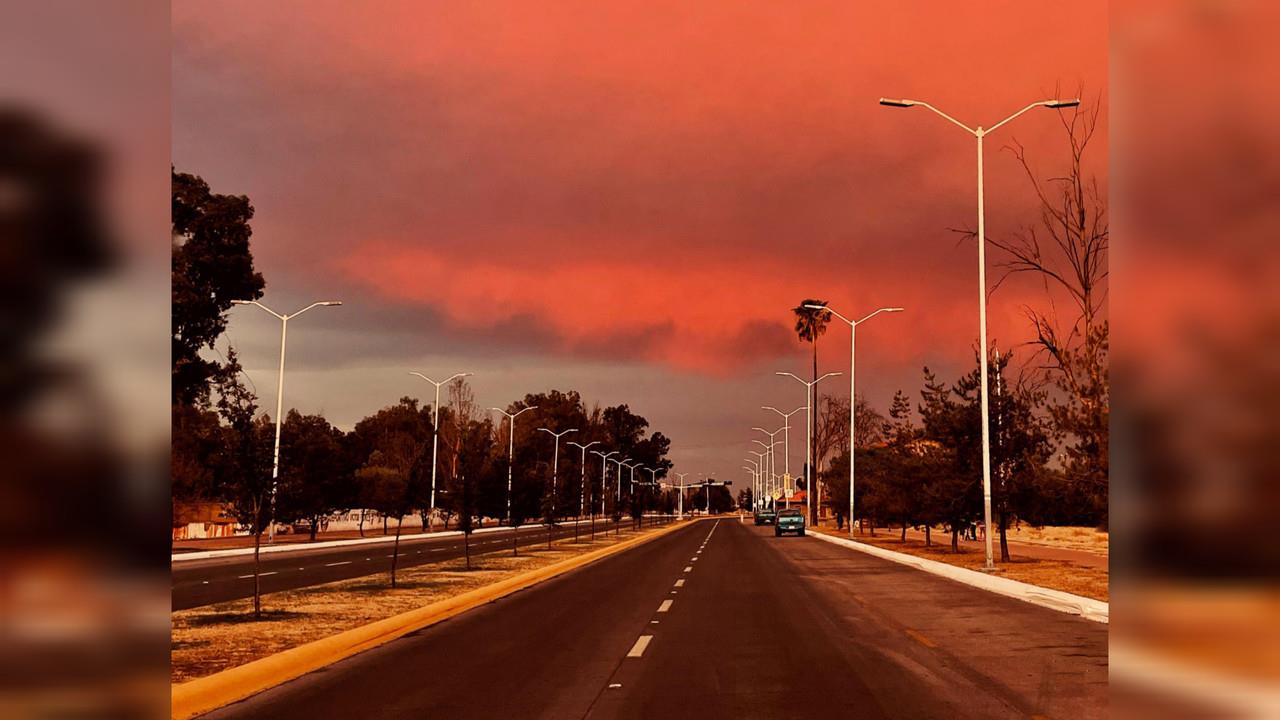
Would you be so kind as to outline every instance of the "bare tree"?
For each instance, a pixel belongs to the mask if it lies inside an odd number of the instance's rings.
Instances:
[[[1064,467],[1070,479],[1084,484],[1104,518],[1106,505],[1109,440],[1109,325],[1105,313],[1108,274],[1109,226],[1105,193],[1099,187],[1097,178],[1085,171],[1085,156],[1098,128],[1101,106],[1099,101],[1093,107],[1060,114],[1070,149],[1068,173],[1042,180],[1035,171],[1024,147],[1016,142],[1008,148],[1019,161],[1039,201],[1039,221],[1006,240],[988,239],[1008,257],[1000,263],[1005,272],[992,291],[1013,276],[1031,275],[1044,287],[1046,303],[1043,307],[1023,306],[1023,311],[1032,326],[1035,337],[1028,343],[1035,348],[1028,370],[1059,391],[1050,395],[1048,406],[1060,438],[1066,442]]]

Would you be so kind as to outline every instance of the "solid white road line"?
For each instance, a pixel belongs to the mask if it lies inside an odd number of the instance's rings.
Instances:
[[[627,654],[627,657],[638,658],[642,656],[652,639],[653,635],[641,635]]]
[[[662,613],[668,612],[673,603],[673,601],[669,599],[663,601],[660,605],[657,612]]]
[[[259,574],[259,577],[265,577],[277,574],[276,570],[269,572],[264,572]],[[247,579],[255,577],[253,574],[248,574],[239,576],[238,575],[238,579]]]
[[[343,561],[339,562],[329,563],[324,566],[326,567],[331,567],[344,565],[351,564],[352,561]]]

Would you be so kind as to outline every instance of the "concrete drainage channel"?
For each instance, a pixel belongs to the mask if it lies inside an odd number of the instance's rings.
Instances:
[[[1062,612],[1079,615],[1088,620],[1109,624],[1109,604],[1098,600],[992,575],[836,537],[820,532],[812,532],[808,536],[908,566],[991,592]]]

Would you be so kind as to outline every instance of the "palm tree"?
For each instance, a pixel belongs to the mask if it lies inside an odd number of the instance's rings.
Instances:
[[[831,315],[823,310],[805,307],[809,305],[826,306],[827,300],[805,299],[801,304],[793,309],[796,318],[795,329],[800,341],[812,343],[812,380],[815,384],[818,377],[817,370],[817,338],[825,332]],[[810,427],[817,428],[816,405],[817,388],[814,386],[814,400],[808,410]],[[813,501],[813,515],[810,519],[811,524],[816,525],[818,508],[816,494]],[[812,444],[818,433],[813,433],[811,438],[810,457],[817,458],[816,447]],[[809,473],[815,477],[812,485],[817,486],[816,468]],[[816,488],[806,486],[805,491],[810,494],[814,493]]]

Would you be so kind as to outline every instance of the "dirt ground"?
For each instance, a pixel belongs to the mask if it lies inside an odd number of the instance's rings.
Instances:
[[[234,667],[327,636],[430,604],[585,552],[638,536],[635,530],[624,530],[617,538],[612,534],[597,536],[597,542],[564,540],[555,542],[549,551],[544,545],[521,548],[521,555],[491,554],[472,558],[472,569],[467,571],[463,560],[458,559],[401,569],[397,574],[397,587],[392,589],[386,573],[294,590],[263,595],[263,618],[254,620],[250,598],[172,613],[171,682],[182,682]]]

